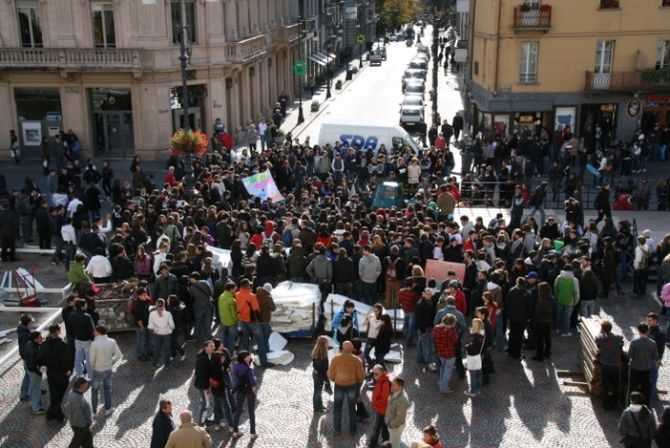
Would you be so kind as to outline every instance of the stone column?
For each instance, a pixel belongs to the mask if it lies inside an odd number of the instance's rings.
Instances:
[[[0,104],[6,105],[4,109],[5,113],[0,114],[0,128],[3,132],[0,132],[0,148],[9,148],[10,144],[9,137],[9,130],[14,129],[18,136],[20,132],[17,120],[16,113],[16,107],[11,90],[9,80],[0,80]],[[9,151],[0,151],[0,159],[5,160],[9,160]]]
[[[92,139],[89,134],[90,112],[90,108],[86,100],[86,92],[79,78],[75,82],[62,84],[60,89],[61,111],[63,119],[62,124],[64,130],[72,129],[79,138],[81,143],[83,156],[92,156]]]

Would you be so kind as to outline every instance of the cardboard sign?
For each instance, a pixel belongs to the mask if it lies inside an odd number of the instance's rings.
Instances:
[[[464,281],[465,267],[465,263],[458,263],[433,260],[426,260],[425,276],[427,280],[433,278],[440,282],[445,281],[448,277],[447,273],[450,271],[454,271],[458,279],[462,282]]]

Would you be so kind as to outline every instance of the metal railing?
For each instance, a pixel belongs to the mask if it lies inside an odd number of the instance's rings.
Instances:
[[[641,89],[650,90],[663,90],[670,87],[670,68],[656,70],[652,69],[648,70],[625,72],[597,73],[587,71],[585,78],[585,90],[592,92],[610,92],[614,91],[619,92],[634,92]]]
[[[251,38],[236,42],[229,42],[224,44],[224,52],[226,60],[233,62],[242,62],[264,52],[266,48],[266,39],[265,35],[259,35]]]
[[[61,48],[0,48],[0,69],[66,69],[70,70],[125,69],[138,70],[142,69],[140,51],[136,49],[101,49]]]
[[[273,29],[271,32],[273,38],[276,42],[285,43],[289,43],[299,38],[300,32],[300,23],[296,23],[286,26],[284,26]]]
[[[514,29],[519,30],[527,29],[546,30],[551,28],[551,8],[547,9],[526,9],[518,6],[514,8]]]

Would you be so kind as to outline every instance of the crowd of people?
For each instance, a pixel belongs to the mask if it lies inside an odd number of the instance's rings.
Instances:
[[[90,427],[102,391],[105,413],[112,414],[112,367],[122,355],[96,313],[96,284],[139,279],[130,309],[136,328],[135,357],[157,368],[185,360],[189,340],[203,348],[197,354],[194,383],[200,402],[197,414],[180,413],[181,428],[173,431],[170,401],[162,400],[153,424],[152,448],[185,446],[179,440],[201,440],[208,447],[209,435],[198,428],[209,421],[214,431],[227,425],[240,438],[240,418],[246,402],[251,436],[255,438],[256,381],[252,352],[255,344],[260,368],[273,367],[267,357],[274,304],[271,289],[283,280],[318,284],[322,305],[332,292],[372,305],[371,315],[360,316],[351,300],[333,318],[331,338],[319,338],[313,351],[314,413],[326,411],[321,393],[334,383],[333,427],[341,432],[343,404],[347,400],[349,432],[356,433],[358,420],[369,418],[363,385],[372,388],[370,403],[374,421],[368,445],[398,447],[410,401],[402,377],[392,375],[385,361],[396,329],[387,310],[402,309],[405,347],[415,347],[416,362],[435,374],[436,391],[449,395],[468,374],[467,396],[475,401],[490,383],[495,349],[515,360],[524,359],[524,350],[534,353],[530,360],[542,362],[552,357],[552,332],[570,338],[578,316],[597,314],[596,299],[611,300],[624,291],[624,282],[632,277],[634,295],[646,295],[649,269],[657,268],[657,293],[670,308],[670,234],[656,243],[649,229],[636,236],[630,222],[613,223],[609,196],[615,171],[627,175],[626,146],[598,149],[601,188],[595,203],[599,218],[585,221],[579,190],[588,157],[568,128],[552,141],[544,131],[515,134],[506,139],[495,136],[487,144],[458,142],[462,150],[462,181],[452,176],[451,134],[430,129],[430,148],[417,155],[408,148],[381,148],[376,152],[336,143],[320,147],[287,135],[283,141],[263,140],[260,152],[255,146],[237,153],[217,144],[186,168],[184,159],[171,155],[163,183],[151,178],[138,156],[131,162],[131,180],[122,182],[106,162],[100,173],[91,159],[82,170],[77,159],[47,174],[48,191],[43,191],[28,177],[23,188],[8,192],[3,178],[0,184],[0,229],[3,261],[14,261],[16,240],[30,243],[36,229],[41,249],[55,247],[52,263],[62,265],[74,292],[63,309],[64,339],[60,325],[50,326],[47,338],[32,329],[29,315],[20,324],[21,355],[27,372],[21,387],[21,399],[29,400],[33,412],[64,422],[63,403],[71,375],[74,379],[67,408],[76,446],[92,446]],[[630,426],[653,401],[665,337],[653,312],[638,329],[642,343],[630,344],[630,402],[619,429],[629,437],[649,438]],[[486,224],[481,217],[455,216],[457,205],[492,196],[488,180],[495,180],[500,196],[511,208],[509,221],[500,214]],[[604,323],[601,351],[607,408],[617,407],[612,349],[622,346]],[[403,182],[410,193],[405,207],[376,208],[371,205],[377,184],[390,178]],[[241,179],[269,170],[284,198],[280,202],[249,195]],[[635,145],[646,147],[634,168],[645,171],[645,155],[665,156],[667,128],[656,137],[636,136]],[[464,264],[464,277],[427,278],[424,268],[429,259]],[[546,195],[557,194],[565,193],[565,218],[545,215]],[[441,446],[435,427],[427,427],[418,446]],[[221,266],[210,247],[230,250],[230,264]],[[45,369],[50,401],[44,404],[40,390]],[[549,174],[549,180],[529,190],[534,175]],[[330,343],[341,351],[328,363]],[[92,404],[83,396],[92,384]],[[367,339],[358,327],[365,318]],[[322,317],[315,331],[325,332]]]

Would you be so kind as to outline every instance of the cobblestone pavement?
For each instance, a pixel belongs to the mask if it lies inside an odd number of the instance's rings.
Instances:
[[[577,387],[563,386],[555,369],[577,370],[577,336],[569,338],[555,337],[552,362],[539,363],[532,361],[512,362],[499,352],[495,352],[496,373],[480,398],[471,401],[461,394],[466,382],[458,383],[454,394],[444,395],[437,394],[435,373],[423,373],[415,363],[415,349],[404,352],[404,363],[393,366],[393,374],[401,374],[407,381],[407,390],[412,402],[403,440],[408,446],[420,436],[420,429],[430,423],[436,424],[446,447],[605,447],[618,445],[619,439],[616,430],[618,412],[604,412],[598,400],[590,397]],[[297,355],[292,365],[257,372],[260,379],[257,413],[259,438],[253,443],[247,435],[235,442],[224,430],[213,434],[216,447],[226,447],[341,448],[364,446],[372,423],[361,424],[357,437],[333,436],[331,414],[314,416],[311,410],[312,381],[309,354],[312,344],[308,341],[291,341],[288,347]],[[185,407],[195,411],[197,396],[191,385],[196,347],[191,343],[187,360],[182,364],[154,373],[148,364],[136,361],[132,355],[132,334],[116,334],[123,352],[129,355],[119,366],[114,378],[113,400],[117,409],[111,417],[97,417],[96,446],[108,448],[127,447],[148,447],[151,434],[151,420],[160,397],[165,396],[173,401],[176,414]],[[10,448],[65,447],[72,433],[69,427],[46,421],[43,416],[32,417],[27,404],[18,401],[18,388],[23,372],[20,363],[2,366],[0,381],[0,446]],[[599,302],[602,314],[612,316],[618,325],[615,329],[629,340],[634,336],[634,326],[640,316],[657,307],[653,302],[624,297]],[[662,369],[659,387],[668,390],[668,377]],[[248,423],[244,422],[241,431],[248,431]],[[332,410],[332,396],[327,407]]]

